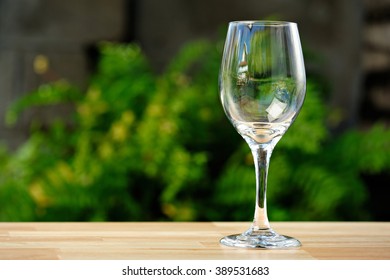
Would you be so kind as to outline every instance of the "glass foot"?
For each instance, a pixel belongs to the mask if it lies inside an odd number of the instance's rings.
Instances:
[[[227,246],[245,248],[258,248],[271,249],[296,248],[301,246],[300,241],[294,238],[288,236],[280,235],[271,229],[261,230],[257,230],[249,229],[249,230],[241,234],[230,235],[225,237],[220,240],[220,243]]]

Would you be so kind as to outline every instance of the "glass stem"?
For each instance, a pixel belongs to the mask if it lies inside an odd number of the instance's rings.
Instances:
[[[271,143],[256,145],[252,145],[251,149],[253,156],[255,165],[256,177],[256,204],[253,224],[252,226],[252,230],[266,230],[270,229],[269,221],[267,215],[266,199],[267,183],[268,171],[269,163],[272,152],[275,145],[271,141]]]

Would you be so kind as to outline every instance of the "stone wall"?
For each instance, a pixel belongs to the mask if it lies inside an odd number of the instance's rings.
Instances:
[[[390,0],[365,0],[365,22],[363,32],[363,58],[364,84],[363,90],[364,94],[360,107],[361,117],[362,121],[369,124],[374,121],[382,120],[390,124]]]
[[[85,86],[89,74],[87,54],[88,48],[101,40],[121,40],[125,30],[125,0],[69,0],[65,1],[57,0],[0,0],[0,118],[0,141],[5,141],[11,146],[16,146],[24,140],[28,131],[31,114],[45,120],[49,120],[57,113],[65,115],[69,108],[56,108],[56,110],[36,110],[25,115],[15,128],[5,128],[3,116],[8,105],[22,95],[36,88],[40,85],[60,78],[64,78],[81,87]]]
[[[390,0],[272,0],[267,1],[249,0],[218,0],[196,1],[170,0],[70,0],[66,1],[54,0],[0,0],[0,110],[1,116],[12,101],[41,84],[60,77],[66,78],[77,85],[85,86],[89,74],[87,49],[101,40],[133,40],[139,42],[152,62],[157,72],[162,70],[170,59],[186,42],[201,38],[215,39],[223,37],[228,22],[232,20],[271,18],[297,22],[300,30],[301,40],[305,48],[316,55],[316,59],[305,58],[308,73],[322,75],[329,83],[330,104],[339,110],[342,120],[335,125],[340,129],[361,123],[362,118],[369,123],[379,118],[388,117],[389,107],[389,97],[390,47],[389,28]],[[5,141],[15,146],[23,140],[28,130],[29,116],[25,117],[15,129],[6,129],[0,115],[0,141]],[[34,114],[42,114],[42,118],[49,118],[55,112],[37,111]],[[34,69],[34,63],[43,66],[43,70]]]
[[[357,116],[361,94],[362,77],[361,58],[363,14],[362,0],[301,0],[297,1],[285,0],[260,1],[256,0],[219,0],[197,1],[163,0],[165,1],[143,0],[138,1],[135,38],[140,42],[147,53],[153,60],[157,68],[161,69],[175,52],[186,42],[195,38],[216,38],[229,21],[248,19],[265,19],[270,18],[297,22],[300,32],[302,42],[306,49],[317,56],[316,60],[306,58],[306,66],[309,73],[322,75],[330,84],[330,103],[337,108],[342,119],[334,126],[341,129],[356,124]]]

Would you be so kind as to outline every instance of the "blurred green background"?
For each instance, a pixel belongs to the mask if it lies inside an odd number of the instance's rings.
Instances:
[[[304,53],[308,79],[305,103],[297,119],[276,147],[271,159],[268,187],[268,212],[271,221],[334,220],[390,220],[388,203],[390,167],[390,131],[383,114],[376,115],[366,97],[356,95],[351,89],[360,86],[366,90],[382,84],[390,66],[382,59],[365,66],[373,76],[363,85],[357,82],[362,71],[354,65],[356,51],[348,47],[359,41],[357,22],[362,20],[346,6],[362,12],[361,1],[295,1],[277,1],[261,12],[239,6],[242,1],[228,1],[232,6],[223,13],[212,12],[222,4],[217,0],[209,1],[209,10],[202,9],[204,4],[181,4],[177,1],[111,1],[96,0],[93,7],[89,5],[73,9],[78,1],[38,1],[24,6],[25,1],[0,0],[0,13],[22,11],[20,25],[14,25],[15,34],[10,37],[2,26],[12,29],[12,25],[0,24],[0,68],[3,74],[0,80],[2,87],[10,79],[6,70],[33,83],[35,87],[18,87],[24,93],[0,106],[7,128],[1,128],[0,163],[0,221],[234,221],[252,220],[255,201],[255,178],[253,161],[249,148],[224,115],[218,93],[218,75],[227,22],[233,17],[270,18],[296,20],[302,28]],[[108,22],[99,13],[119,22],[113,10],[122,10],[121,2],[129,3],[124,10],[129,15],[124,40],[102,42],[96,38],[111,39],[99,35],[81,43],[92,60],[89,78],[80,83],[77,77],[81,68],[70,66],[72,61],[78,61],[77,37],[85,25],[92,28],[84,33],[103,32]],[[188,23],[201,13],[197,21],[197,30],[219,30],[202,41],[186,37],[179,43],[180,34],[194,34]],[[363,21],[371,25],[387,18],[363,1],[372,14]],[[12,68],[22,57],[35,73],[18,71]],[[173,24],[169,15],[162,12],[188,11],[186,19],[181,13],[176,13],[178,23]],[[171,33],[151,28],[165,23],[173,28]],[[25,45],[14,39],[23,25]],[[95,21],[86,22],[87,15],[77,11],[92,11]],[[12,131],[26,131],[25,137],[12,137]],[[27,17],[31,11],[36,13],[37,22]],[[1,87],[1,99],[11,95]],[[177,45],[174,50],[161,41]],[[0,17],[0,23],[7,22],[7,17]],[[162,56],[155,55],[165,51],[170,55]],[[203,17],[214,19],[206,24]],[[323,32],[321,41],[316,33]],[[65,17],[55,17],[65,11]],[[145,15],[147,9],[154,17]],[[329,22],[338,22],[337,28]],[[62,32],[51,33],[56,28]]]
[[[198,41],[187,44],[172,61],[162,74],[154,74],[140,47],[135,44],[102,43],[99,48],[101,55],[97,69],[85,93],[62,80],[41,86],[12,105],[5,118],[10,125],[16,122],[19,114],[32,106],[49,106],[67,103],[74,107],[74,112],[65,119],[53,118],[49,125],[42,126],[38,120],[32,122],[30,135],[27,141],[13,153],[3,148],[0,153],[0,219],[21,221],[34,220],[84,220],[88,221],[127,220],[250,220],[253,213],[254,197],[254,168],[251,154],[247,145],[228,122],[219,103],[217,82],[223,42]],[[276,147],[271,160],[268,194],[270,220],[368,220],[372,218],[367,208],[368,197],[362,174],[376,174],[390,169],[390,131],[380,123],[365,131],[349,130],[337,135],[328,132],[326,122],[335,113],[325,106],[323,90],[318,82],[309,79],[305,103],[299,117]]]

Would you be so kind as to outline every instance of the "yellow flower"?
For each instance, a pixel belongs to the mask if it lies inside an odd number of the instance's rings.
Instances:
[[[174,122],[167,120],[163,121],[162,120],[160,127],[160,131],[166,134],[172,134],[176,132],[177,128],[176,124]]]
[[[113,140],[119,142],[123,142],[127,137],[127,129],[126,125],[122,122],[117,122],[113,124],[111,128],[111,133]]]
[[[86,116],[90,116],[92,112],[91,107],[86,104],[80,104],[77,106],[77,110],[78,114],[85,117]]]
[[[42,184],[39,182],[33,182],[29,187],[29,192],[34,201],[41,207],[45,207],[49,205],[50,203],[50,199],[46,194],[43,189]]]
[[[155,104],[150,105],[147,109],[147,114],[152,117],[155,117],[163,115],[163,110],[164,112],[163,106]]]
[[[91,101],[96,101],[100,98],[101,94],[100,90],[99,90],[95,88],[90,88],[87,93],[87,99]]]
[[[57,168],[59,173],[66,182],[72,182],[74,178],[74,175],[69,165],[64,162],[60,162],[59,164],[58,162]]]
[[[33,63],[34,72],[41,75],[46,73],[49,69],[50,64],[47,56],[40,54],[35,57]]]
[[[135,117],[134,113],[130,110],[126,110],[128,111],[123,112],[121,117],[121,121],[123,121],[126,125],[130,125],[134,122],[135,118]]]
[[[107,142],[103,142],[98,148],[98,152],[101,158],[106,159],[112,157],[114,151],[112,145],[111,145]]]
[[[177,210],[175,206],[173,204],[169,203],[164,203],[162,206],[162,212],[167,216],[171,218],[175,216],[177,214]]]

